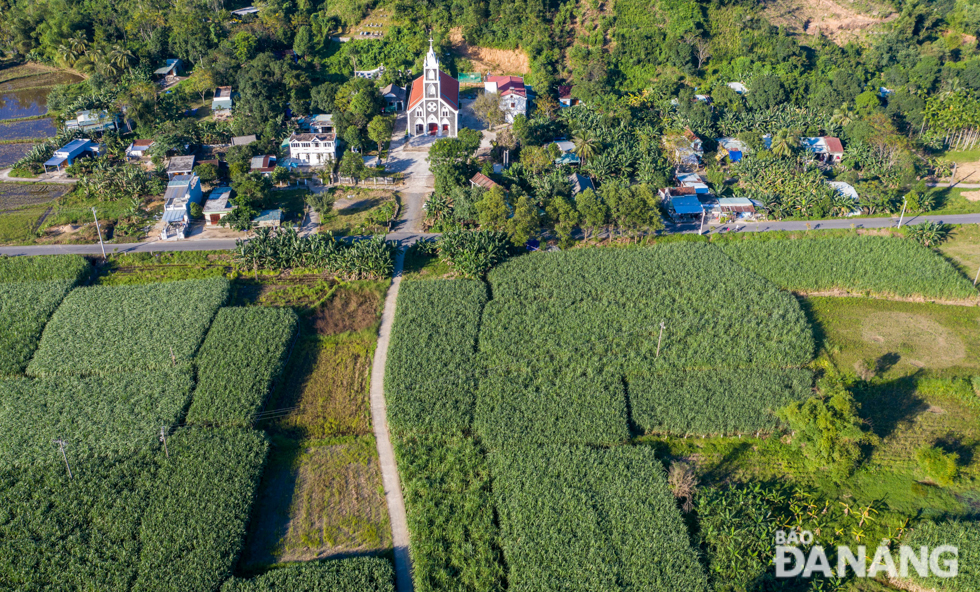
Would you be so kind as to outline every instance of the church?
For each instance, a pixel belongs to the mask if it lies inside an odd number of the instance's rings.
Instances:
[[[423,75],[413,81],[408,104],[408,129],[413,136],[422,136],[457,137],[459,114],[459,84],[456,79],[439,70],[439,62],[430,40],[430,48],[424,60]]]

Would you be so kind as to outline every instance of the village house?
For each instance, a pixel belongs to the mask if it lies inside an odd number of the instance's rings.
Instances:
[[[389,84],[381,89],[381,94],[386,104],[385,111],[391,113],[402,111],[404,108],[406,96],[406,90],[393,84]]]
[[[728,82],[727,86],[734,91],[739,95],[744,95],[748,93],[748,89],[743,83],[739,82]]]
[[[90,140],[82,138],[74,140],[62,147],[54,151],[52,157],[43,164],[45,172],[61,170],[71,165],[80,158],[91,157],[100,155],[102,149],[101,145],[95,143]]]
[[[719,162],[727,157],[733,163],[740,162],[747,151],[747,147],[739,139],[726,137],[717,139],[718,149],[716,158]]]
[[[101,133],[118,129],[119,115],[110,113],[106,110],[83,110],[77,112],[75,117],[71,119],[67,119],[64,124],[65,130],[71,130],[76,129],[86,132],[97,132]]]
[[[560,154],[554,161],[556,166],[565,165],[576,165],[580,164],[580,159],[575,153],[575,147],[574,143],[570,141],[561,140],[553,142]]]
[[[192,174],[195,161],[195,155],[188,155],[186,156],[175,156],[171,158],[168,164],[166,172],[169,180],[173,180],[176,176]]]
[[[149,149],[154,145],[154,140],[150,139],[136,139],[126,149],[125,154],[127,159],[134,160],[138,160],[147,156]]]
[[[167,59],[165,65],[154,71],[154,75],[159,82],[165,86],[177,82],[179,76],[182,69],[182,61],[179,59]]]
[[[665,146],[673,155],[675,162],[679,165],[696,168],[700,165],[703,152],[703,145],[702,141],[693,131],[688,128],[682,134],[664,135],[663,140]]]
[[[833,137],[808,137],[800,139],[802,146],[814,155],[818,161],[829,164],[839,163],[843,157],[844,153],[844,148],[839,138]]]
[[[675,172],[675,177],[681,187],[688,188],[694,191],[695,194],[707,194],[711,192],[708,186],[698,174],[693,172],[687,172],[679,170]]]
[[[168,184],[164,197],[163,228],[161,232],[161,239],[182,239],[186,237],[186,232],[190,224],[190,204],[195,203],[200,204],[202,200],[202,192],[200,179],[192,173],[175,176]]]
[[[527,93],[523,78],[515,76],[489,76],[484,84],[485,92],[499,94],[500,108],[504,112],[507,123],[512,123],[517,115],[527,115]]]
[[[231,191],[231,187],[217,187],[211,191],[203,208],[203,212],[206,226],[215,226],[227,215],[232,211],[233,207],[230,201]]]
[[[228,86],[222,86],[224,87],[219,87],[215,90],[211,108],[214,115],[218,116],[219,114],[223,116],[230,115],[233,103],[232,92],[232,87]]]
[[[578,173],[574,173],[569,176],[569,181],[571,185],[571,195],[573,197],[587,189],[595,189],[591,179],[588,177]]]
[[[247,7],[231,11],[231,15],[236,17],[243,18],[247,16],[254,15],[259,13],[259,9],[253,6]]]
[[[430,48],[424,60],[423,75],[413,81],[408,107],[409,113],[408,129],[412,136],[424,136],[456,137],[458,130],[459,108],[459,84],[457,80],[439,70],[439,60],[435,54],[430,38]]]
[[[306,165],[321,165],[329,163],[336,159],[336,136],[332,133],[303,133],[301,134],[292,134],[288,140],[290,158],[297,160]]]
[[[313,133],[334,133],[333,120],[332,114],[319,114],[303,117],[298,119],[298,123],[300,130]]]
[[[579,99],[573,97],[571,93],[572,89],[572,85],[561,85],[558,87],[559,103],[561,108],[571,107],[579,104]]]
[[[252,158],[250,162],[250,168],[252,172],[259,172],[265,175],[269,175],[275,168],[276,164],[276,157],[273,155],[260,155]]]

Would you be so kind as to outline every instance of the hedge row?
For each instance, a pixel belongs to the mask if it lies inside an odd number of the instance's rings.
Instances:
[[[385,373],[385,391],[391,425],[397,429],[458,431],[467,428],[472,420],[476,383],[479,374],[474,354],[482,309],[487,299],[486,288],[481,282],[470,280],[442,280],[438,281],[406,281],[402,283]]]
[[[688,540],[688,534],[659,461],[649,448],[617,447],[606,449],[558,446],[536,447],[517,446],[502,448],[490,454],[496,502],[501,524],[501,542],[508,569],[508,590],[515,592],[540,592],[578,590],[596,592],[628,590],[697,592],[707,590],[707,579]]]
[[[74,287],[74,281],[70,280],[18,283],[0,283],[0,375],[11,375],[23,373],[39,344],[44,327],[65,296]]]
[[[57,376],[39,379],[15,378],[0,380],[0,465],[27,467],[37,464],[60,464],[64,461],[52,440],[63,439],[66,443],[66,452],[71,463],[98,457],[110,458],[134,453],[158,441],[161,426],[177,425],[190,397],[193,381],[190,367],[184,366],[159,372],[122,374],[110,377],[71,377]]]
[[[633,420],[643,431],[678,435],[697,434],[712,434],[729,435],[773,430],[781,424],[774,412],[794,401],[804,400],[812,395],[813,372],[806,369],[782,369],[755,368],[723,371],[686,371],[639,377],[629,382],[628,391]]]
[[[109,374],[121,372],[158,370],[192,360],[217,310],[227,299],[230,285],[226,279],[209,279],[134,286],[87,287],[74,290],[56,311],[44,331],[39,348],[26,371],[31,376]]]
[[[298,325],[298,318],[291,308],[274,308],[247,307],[245,308],[220,308],[195,360],[198,371],[198,383],[187,418],[188,423],[249,426],[262,406],[274,379],[281,373]]]
[[[480,382],[475,417],[474,426],[488,444],[493,447],[515,442],[530,443],[548,443],[611,444],[623,442],[630,437],[625,388],[619,375],[609,371],[594,373],[576,368],[570,368],[563,372],[540,372],[535,375],[521,372],[499,372],[491,370]]]
[[[0,588],[22,592],[41,590],[100,590],[154,592],[215,591],[230,575],[243,543],[247,521],[268,446],[259,432],[234,429],[181,430],[168,438],[169,460],[159,448],[145,448],[127,459],[95,459],[72,463],[73,479],[69,479],[63,465],[36,465],[15,470],[0,470]]]
[[[86,259],[78,255],[51,255],[49,256],[28,257],[18,256],[14,257],[0,256],[0,283],[11,283],[62,280],[67,280],[74,283],[82,281],[91,271],[91,267]]]
[[[786,289],[815,292],[839,289],[858,292],[867,291],[889,295],[955,299],[973,299],[978,295],[970,280],[958,272],[956,268],[934,251],[908,239],[881,237],[835,237],[810,239],[733,241],[720,246],[734,261]]]
[[[504,571],[499,550],[498,529],[495,522],[490,473],[484,451],[473,439],[458,435],[413,434],[402,438],[395,437],[393,441],[404,493],[410,534],[414,584],[416,592],[499,592],[503,590]]]
[[[280,567],[253,579],[232,578],[221,587],[222,592],[395,592],[394,579],[394,572],[391,562],[384,558],[366,557],[319,561]]]

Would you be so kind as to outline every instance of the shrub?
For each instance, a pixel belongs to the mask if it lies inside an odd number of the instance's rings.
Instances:
[[[187,418],[188,423],[203,423],[246,426],[250,424],[261,407],[274,380],[281,372],[298,325],[297,315],[290,309],[276,308],[245,307],[220,309],[195,360],[198,371],[198,384]]]
[[[49,256],[28,257],[18,256],[14,257],[0,256],[0,283],[15,283],[56,280],[69,280],[73,283],[79,282],[90,273],[91,268],[87,260],[77,255],[51,255]]]
[[[472,420],[477,373],[474,355],[482,308],[487,299],[486,288],[481,282],[469,280],[439,280],[435,281],[404,281],[401,285],[397,310],[393,325],[385,376],[386,397],[391,425],[397,429],[417,429],[441,431],[457,431],[467,428]]]
[[[909,570],[911,579],[923,586],[947,592],[974,592],[980,589],[980,522],[951,521],[940,523],[924,522],[915,528],[905,543],[914,549],[925,546],[932,550],[945,545],[950,545],[958,548],[958,575],[953,578],[942,578],[934,574],[926,578],[919,577],[913,568]],[[947,552],[941,557],[940,566],[946,568],[942,561],[952,558]]]
[[[805,369],[780,369],[752,368],[716,372],[706,371],[691,371],[671,372],[650,376],[639,377],[628,384],[629,399],[633,420],[644,432],[681,435],[694,434],[711,434],[730,435],[772,430],[781,424],[775,412],[794,401],[802,401],[812,395],[812,372]]]
[[[474,440],[460,435],[415,435],[393,439],[404,492],[408,523],[412,543],[413,579],[417,592],[440,592],[448,589],[463,592],[500,592],[503,588],[504,571],[498,545],[498,528],[495,521],[489,469],[484,451]]]
[[[0,311],[4,311],[0,318],[0,375],[9,375],[22,373],[28,364],[38,345],[45,325],[65,296],[73,288],[74,282],[62,280],[24,283],[0,283]]]
[[[258,228],[254,237],[247,241],[236,241],[237,261],[249,269],[257,267],[276,269],[285,269],[295,267],[314,267],[321,268],[349,280],[368,279],[387,279],[393,271],[395,255],[398,251],[397,244],[385,241],[383,236],[349,242],[337,240],[330,233],[321,233],[300,237],[295,229],[283,228],[276,230],[269,228]]]
[[[977,298],[977,291],[970,281],[937,253],[910,240],[881,237],[834,237],[790,240],[754,240],[729,242],[720,247],[736,262],[786,289],[815,292],[839,289],[854,291],[868,291],[899,296],[918,296],[956,299]]]
[[[507,447],[490,454],[495,496],[501,525],[501,544],[508,566],[508,589],[517,592],[546,592],[554,590],[588,590],[596,592],[619,590],[669,591],[682,590],[692,592],[707,589],[706,577],[690,544],[686,529],[660,463],[650,448],[618,447],[607,449],[555,446],[539,447]]]
[[[279,592],[287,590],[293,592],[395,592],[394,581],[394,571],[390,560],[378,557],[357,557],[353,558],[308,562],[304,564],[290,565],[276,568],[260,576],[251,579],[233,578],[227,581],[221,588],[221,592]]]
[[[510,247],[510,242],[505,232],[498,232],[485,230],[479,231],[460,230],[446,233],[437,241],[439,257],[465,278],[474,279],[482,278],[492,268],[507,257]]]
[[[262,432],[233,428],[189,429],[178,431],[168,442],[170,461],[162,463],[140,525],[140,557],[137,577],[133,589],[150,592],[168,590],[216,591],[224,580],[230,577],[243,546],[247,524],[266,456],[268,445]]]
[[[106,374],[121,372],[158,370],[189,361],[197,350],[214,315],[227,298],[230,282],[220,278],[130,286],[104,286],[81,288],[73,291],[53,315],[43,334],[40,346],[27,370],[31,376]]]
[[[948,453],[931,446],[925,446],[916,451],[916,459],[919,466],[928,477],[937,483],[946,486],[952,485],[958,471],[957,464],[959,460],[959,456],[955,453]]]
[[[31,380],[23,378],[0,380],[0,464],[25,467],[35,464],[62,464],[62,458],[52,441],[61,438],[66,441],[66,452],[71,463],[94,458],[111,458],[132,453],[156,443],[162,426],[170,426],[178,423],[190,397],[193,381],[190,368],[186,366],[150,373],[129,373],[106,377],[89,377],[83,378],[60,376]]]

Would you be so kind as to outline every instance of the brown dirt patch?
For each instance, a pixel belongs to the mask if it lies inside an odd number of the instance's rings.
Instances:
[[[301,439],[321,439],[348,436],[359,436],[371,433],[370,412],[368,397],[371,364],[375,342],[353,337],[304,339],[297,344],[281,387],[275,394],[275,400],[266,408],[289,410],[288,414],[273,421],[266,427],[272,431]]]
[[[980,201],[980,190],[976,191],[963,192],[961,195],[969,201]]]
[[[857,2],[850,0],[777,0],[767,3],[764,14],[775,25],[811,35],[824,34],[840,46],[859,37],[866,32],[898,17],[886,6],[873,4],[867,1]]]
[[[367,329],[378,323],[380,318],[380,299],[376,293],[366,290],[358,290],[340,289],[315,312],[312,319],[316,332],[321,335],[334,335],[347,332],[355,332]]]
[[[867,316],[862,323],[862,338],[867,342],[878,344],[894,351],[908,362],[917,365],[941,368],[954,366],[967,355],[964,342],[950,330],[932,319],[914,314],[898,312],[882,312]]]
[[[463,57],[471,62],[473,70],[484,75],[489,72],[493,75],[517,74],[521,75],[528,74],[530,67],[529,60],[526,54],[520,49],[508,50],[489,48],[469,45],[463,37],[460,28],[451,29],[450,36],[454,53]]]

